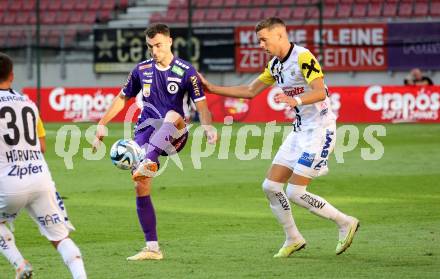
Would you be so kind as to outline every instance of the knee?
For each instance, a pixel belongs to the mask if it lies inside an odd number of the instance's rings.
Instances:
[[[151,181],[150,183],[151,178],[145,178],[145,179],[138,181],[135,182],[135,188],[137,196],[146,196],[150,195],[151,189]]]
[[[284,184],[273,181],[266,178],[263,182],[262,185],[263,191],[267,194],[278,192],[282,191],[283,189]]]
[[[286,188],[286,194],[289,199],[293,201],[295,201],[299,199],[305,192],[306,194],[306,187],[292,184],[289,183],[287,187]]]

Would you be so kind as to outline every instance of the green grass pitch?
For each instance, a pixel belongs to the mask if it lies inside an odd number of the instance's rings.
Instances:
[[[90,124],[79,124],[83,134],[79,152],[73,159],[74,169],[67,170],[62,159],[55,155],[54,147],[56,132],[61,124],[45,124],[48,131],[48,151],[46,157],[58,189],[65,201],[71,219],[77,229],[72,235],[83,254],[88,274],[90,279],[161,278],[385,278],[440,278],[440,125],[399,124],[386,126],[387,136],[379,138],[385,149],[384,157],[377,161],[362,161],[360,148],[368,146],[362,139],[356,149],[344,154],[345,163],[339,164],[332,155],[329,174],[314,181],[308,190],[324,197],[339,209],[360,219],[362,226],[351,247],[339,257],[334,254],[337,237],[336,224],[311,214],[304,209],[294,206],[293,211],[297,225],[308,242],[307,248],[287,259],[272,259],[273,255],[284,241],[284,234],[272,214],[260,185],[272,160],[255,159],[241,162],[233,155],[236,132],[242,125],[234,124],[229,160],[218,160],[217,153],[207,158],[202,158],[202,169],[194,169],[190,156],[191,141],[180,155],[185,170],[180,170],[172,163],[167,167],[166,172],[154,180],[153,199],[157,214],[159,239],[165,256],[163,261],[126,262],[126,258],[144,246],[143,235],[137,220],[133,186],[128,173],[114,168],[107,156],[99,161],[83,160],[82,149],[89,147],[83,133]],[[34,266],[36,279],[70,279],[70,275],[58,254],[40,234],[31,219],[23,212],[16,221],[16,241],[23,254]],[[108,148],[117,139],[122,137],[122,125],[112,124],[110,136],[104,140]],[[14,278],[14,272],[3,256],[0,260],[0,279]],[[249,137],[248,147],[261,147],[261,137]],[[278,133],[273,148],[273,157],[280,143],[282,134]],[[358,125],[360,131],[364,131],[365,125]]]

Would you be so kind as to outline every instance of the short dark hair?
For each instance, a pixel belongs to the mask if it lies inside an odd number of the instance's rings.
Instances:
[[[168,26],[164,24],[158,23],[157,24],[153,24],[149,26],[148,27],[144,32],[144,33],[147,37],[152,38],[156,36],[157,34],[161,34],[169,37],[170,35],[170,30]]]
[[[13,62],[11,58],[7,55],[4,53],[0,52],[0,82],[4,82],[4,81],[8,80],[9,77],[13,70]]]
[[[275,17],[271,17],[266,19],[265,19],[258,22],[255,28],[255,32],[258,32],[262,30],[263,29],[268,28],[270,29],[277,25],[286,26],[283,20],[279,18]]]

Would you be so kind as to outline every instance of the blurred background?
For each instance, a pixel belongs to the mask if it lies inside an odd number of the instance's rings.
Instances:
[[[415,75],[429,78],[434,84],[440,82],[440,0],[391,0],[387,1],[367,0],[213,0],[0,0],[0,49],[14,58],[16,75],[14,87],[31,95],[40,103],[50,99],[51,89],[63,86],[67,93],[71,91],[80,94],[93,94],[107,90],[112,94],[124,83],[128,74],[138,62],[148,58],[143,31],[151,22],[164,22],[172,28],[174,54],[191,62],[214,83],[233,85],[251,82],[270,58],[259,50],[253,26],[260,20],[272,16],[281,17],[287,24],[291,41],[310,49],[321,61],[329,87],[335,86],[352,87],[335,91],[356,91],[358,86],[400,86],[413,77],[415,68],[421,69]],[[224,111],[232,101],[233,110],[240,110],[247,102],[225,100]],[[410,92],[415,96],[421,92],[411,89],[388,89],[392,91]],[[84,117],[76,120],[94,120]],[[336,107],[340,98],[335,96]],[[45,110],[40,106],[45,120]],[[213,96],[213,103],[219,101]]]

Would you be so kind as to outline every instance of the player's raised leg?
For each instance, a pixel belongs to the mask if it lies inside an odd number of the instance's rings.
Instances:
[[[296,251],[300,250],[305,247],[306,243],[304,239],[298,230],[294,221],[289,201],[284,191],[284,184],[290,176],[292,172],[289,168],[279,165],[273,164],[269,170],[266,178],[263,183],[263,189],[270,204],[270,207],[274,215],[282,226],[286,235],[286,239],[282,247],[274,257],[279,258],[287,257]]]
[[[154,207],[150,196],[151,190],[152,178],[144,178],[136,182],[136,196],[137,213],[139,222],[144,233],[146,243],[146,247],[139,252],[132,256],[126,259],[130,261],[151,260],[159,260],[163,258],[163,255],[159,248],[156,225],[156,217]]]
[[[339,226],[339,238],[336,250],[336,254],[341,254],[349,247],[359,226],[359,222],[355,217],[348,216],[337,209],[326,200],[318,195],[311,193],[307,191],[307,185],[310,183],[311,179],[294,173],[292,176],[286,189],[286,194],[291,201],[298,205],[308,209],[311,212],[321,217],[334,221]]]
[[[174,141],[184,134],[179,131],[185,131],[185,123],[183,118],[176,112],[171,110],[167,112],[162,125],[155,131],[153,133],[146,146],[146,157],[144,161],[139,164],[139,165],[133,173],[132,180],[139,181],[146,177],[154,177],[159,167],[159,156],[162,154],[171,154],[176,152],[173,143]]]
[[[15,242],[15,238],[13,234],[9,229],[4,222],[0,224],[0,251],[10,263],[16,270],[16,278],[22,279],[23,278],[31,278],[33,273],[32,267],[29,262],[25,260],[20,252],[16,246]]]

